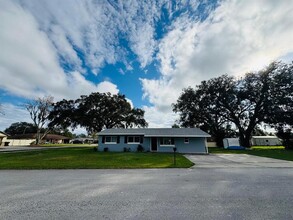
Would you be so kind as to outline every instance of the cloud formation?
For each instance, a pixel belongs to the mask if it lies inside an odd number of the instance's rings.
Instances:
[[[34,0],[20,0],[10,1],[0,0],[0,74],[1,78],[0,87],[13,95],[30,98],[51,94],[57,100],[63,98],[73,98],[96,91],[119,93],[119,84],[115,85],[105,72],[104,79],[98,78],[100,73],[105,66],[118,64],[116,73],[128,77],[128,71],[134,72],[138,69],[148,72],[147,65],[159,66],[154,78],[147,76],[140,79],[144,97],[152,106],[144,106],[146,117],[151,126],[158,127],[171,126],[176,116],[171,109],[171,103],[175,103],[183,88],[199,84],[202,80],[224,74],[240,75],[248,71],[259,69],[276,59],[289,60],[293,58],[293,22],[293,4],[291,0],[275,1],[276,0],[243,1],[229,0],[216,2],[210,1],[131,0],[127,1],[63,0],[38,1]]]
[[[193,87],[201,82],[201,81],[227,73],[233,75],[240,75],[250,71],[256,70],[261,68],[273,61],[291,53],[290,57],[293,58],[292,54],[293,48],[292,40],[293,38],[293,5],[291,1],[237,1],[229,0],[223,1],[220,6],[210,13],[206,20],[202,21],[191,19],[187,16],[183,16],[174,21],[171,29],[163,39],[159,42],[159,50],[157,57],[160,62],[160,69],[161,75],[159,79],[141,79],[144,95],[160,112],[164,112],[172,118],[171,103],[175,103],[183,88],[190,86]]]
[[[110,82],[106,81],[96,84],[87,80],[83,74],[78,71],[65,72],[60,65],[58,57],[58,51],[55,46],[57,41],[60,45],[56,47],[61,48],[60,50],[68,60],[73,60],[77,66],[81,62],[62,34],[58,34],[58,39],[54,44],[49,38],[47,34],[39,28],[39,24],[31,14],[27,10],[11,1],[1,1],[0,25],[1,29],[0,36],[0,67],[1,79],[0,84],[1,88],[15,95],[28,98],[33,98],[45,95],[52,95],[57,100],[64,98],[76,98],[83,94],[88,94],[95,91],[118,93],[119,91],[116,85]],[[54,32],[62,33],[62,29],[58,28],[54,26]]]

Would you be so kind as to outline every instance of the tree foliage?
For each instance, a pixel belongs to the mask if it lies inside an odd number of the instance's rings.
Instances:
[[[37,129],[35,125],[31,123],[25,122],[15,122],[17,123],[12,123],[9,127],[4,130],[4,132],[10,135],[26,134],[29,133],[36,133],[37,131]]]
[[[144,118],[144,111],[138,108],[132,108],[130,104],[126,99],[124,95],[119,94],[115,95],[111,95],[110,93],[93,93],[87,96],[83,95],[79,99],[75,100],[63,100],[54,104],[53,110],[50,115],[50,119],[51,121],[49,125],[52,126],[57,125],[66,127],[70,126],[75,127],[79,125],[86,128],[88,132],[94,136],[95,133],[100,131],[105,128],[113,128],[117,127],[124,128],[135,127],[146,127],[147,124]]]
[[[241,144],[247,148],[250,144],[250,138],[257,125],[262,123],[275,124],[283,122],[286,123],[292,119],[292,104],[293,98],[292,87],[293,83],[292,76],[292,64],[286,64],[278,62],[274,62],[264,69],[255,73],[249,73],[240,79],[225,75],[202,82],[194,89],[191,88],[185,89],[177,101],[173,106],[173,110],[180,113],[180,122],[183,127],[204,126],[210,131],[212,135],[216,135],[228,125],[232,125],[237,128]]]
[[[34,125],[35,126],[37,130],[36,135],[36,144],[38,145],[42,139],[41,134],[42,128],[43,130],[45,126],[48,122],[48,119],[50,112],[52,108],[53,101],[53,97],[49,96],[41,98],[39,98],[28,102],[24,105],[29,113]],[[47,134],[49,130],[45,130],[47,131],[43,133],[43,137]]]

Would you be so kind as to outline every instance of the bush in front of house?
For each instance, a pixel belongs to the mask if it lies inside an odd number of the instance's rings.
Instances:
[[[99,148],[95,147],[92,149],[96,152],[99,150],[97,149]]]
[[[104,149],[104,152],[108,152],[109,150],[108,146],[107,148],[106,146]]]
[[[144,150],[143,146],[142,145],[138,145],[137,150],[137,152],[143,152]]]
[[[125,152],[131,152],[131,148],[128,148],[124,147],[123,150]]]

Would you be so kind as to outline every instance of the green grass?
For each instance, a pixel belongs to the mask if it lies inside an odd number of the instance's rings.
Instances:
[[[111,152],[94,152],[92,147],[90,148],[71,148],[53,149],[25,152],[4,153],[0,153],[0,169],[98,169],[102,168],[109,169],[136,168],[173,168],[173,154],[163,153],[135,153],[131,152],[127,153],[123,152],[119,153]],[[180,154],[176,154],[176,168],[186,168],[190,167],[194,164]]]
[[[293,161],[293,151],[283,149],[285,148],[281,146],[275,146],[271,147],[267,146],[255,146],[248,150],[228,150],[221,148],[209,148],[209,153],[226,153],[231,154],[229,153],[236,154],[248,154],[258,156],[267,157],[276,159],[280,159],[284,160]]]

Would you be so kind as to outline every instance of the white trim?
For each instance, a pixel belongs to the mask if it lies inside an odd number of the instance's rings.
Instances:
[[[160,143],[159,141],[160,145],[158,146],[167,147],[174,147],[175,145],[175,141],[174,137],[164,137],[159,139]],[[164,144],[164,140],[168,140],[166,141],[170,143],[165,143]],[[163,139],[162,141],[162,145],[161,143],[161,139]],[[173,141],[173,145],[172,143]],[[170,139],[170,142],[169,141]]]
[[[127,136],[127,145],[128,143],[131,144],[140,144],[141,138],[140,136],[136,135],[129,135],[131,136]],[[132,138],[133,140],[133,142],[129,141],[129,138]],[[140,140],[137,142],[135,142],[136,137],[137,138]],[[124,137],[125,139],[125,136]]]
[[[117,140],[118,140],[117,136],[113,135],[111,136],[106,136],[105,139],[104,144],[117,144]],[[107,141],[107,138],[110,138],[111,141]],[[113,139],[116,139],[116,141],[113,141]]]
[[[205,137],[205,142],[206,154],[209,154],[207,143],[207,139]]]

